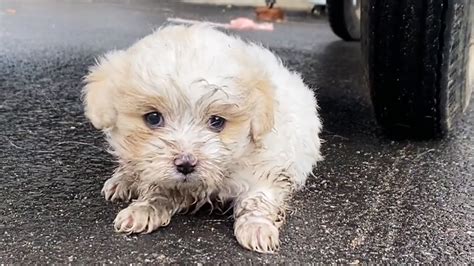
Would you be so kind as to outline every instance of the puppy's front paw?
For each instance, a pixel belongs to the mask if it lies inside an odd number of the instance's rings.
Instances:
[[[262,217],[249,217],[247,218],[240,218],[236,220],[235,226],[234,233],[238,242],[245,248],[258,252],[263,253],[273,253],[279,249],[279,234],[278,229],[269,219]],[[243,221],[239,221],[239,219],[244,219]]]
[[[130,234],[135,233],[149,233],[155,230],[159,227],[165,226],[169,224],[171,217],[170,213],[163,209],[158,209],[147,202],[135,202],[131,204],[131,205],[119,212],[114,222],[114,226],[116,231],[122,233]]]
[[[100,193],[105,197],[106,200],[111,201],[130,201],[134,196],[134,192],[132,188],[132,183],[124,178],[122,177],[118,177],[114,176],[106,181]]]

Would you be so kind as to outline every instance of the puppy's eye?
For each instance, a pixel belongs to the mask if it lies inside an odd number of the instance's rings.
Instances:
[[[224,118],[217,116],[211,116],[208,122],[208,125],[210,129],[216,132],[221,132],[223,129],[225,125],[226,121]]]
[[[164,119],[161,113],[157,112],[151,112],[144,115],[144,119],[147,125],[151,128],[158,128],[163,126],[164,124]]]

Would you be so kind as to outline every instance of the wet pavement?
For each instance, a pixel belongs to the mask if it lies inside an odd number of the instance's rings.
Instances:
[[[399,262],[472,263],[474,246],[473,198],[474,148],[474,107],[472,103],[453,134],[444,140],[420,142],[388,140],[381,132],[374,121],[367,89],[362,83],[359,44],[339,41],[331,32],[325,20],[293,13],[288,22],[277,25],[275,31],[242,33],[244,37],[264,43],[280,55],[288,66],[303,73],[305,81],[316,89],[325,126],[323,152],[326,158],[315,171],[317,178],[310,179],[306,188],[297,195],[292,204],[294,210],[281,234],[282,248],[276,255],[262,255],[242,249],[233,237],[231,218],[227,215],[201,213],[176,216],[169,226],[152,234],[127,237],[114,233],[112,224],[115,214],[125,205],[108,203],[100,195],[101,186],[114,169],[113,158],[107,154],[102,136],[87,123],[83,115],[80,101],[81,79],[96,56],[111,49],[125,48],[164,23],[167,17],[174,16],[223,22],[238,16],[252,16],[252,9],[184,5],[166,1],[0,1],[0,263],[72,263],[193,262],[201,263],[298,262],[332,263]]]

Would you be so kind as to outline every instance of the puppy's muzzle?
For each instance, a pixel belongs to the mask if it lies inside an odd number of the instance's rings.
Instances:
[[[183,154],[179,156],[174,160],[174,163],[178,172],[182,173],[183,175],[187,175],[193,172],[194,172],[195,168],[197,164],[197,160],[195,156],[191,154]]]

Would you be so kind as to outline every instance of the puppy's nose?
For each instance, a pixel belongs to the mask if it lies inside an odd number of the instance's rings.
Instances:
[[[178,156],[174,161],[174,163],[176,167],[179,172],[185,175],[192,173],[195,169],[195,167],[197,163],[197,159],[191,154],[185,154]]]

